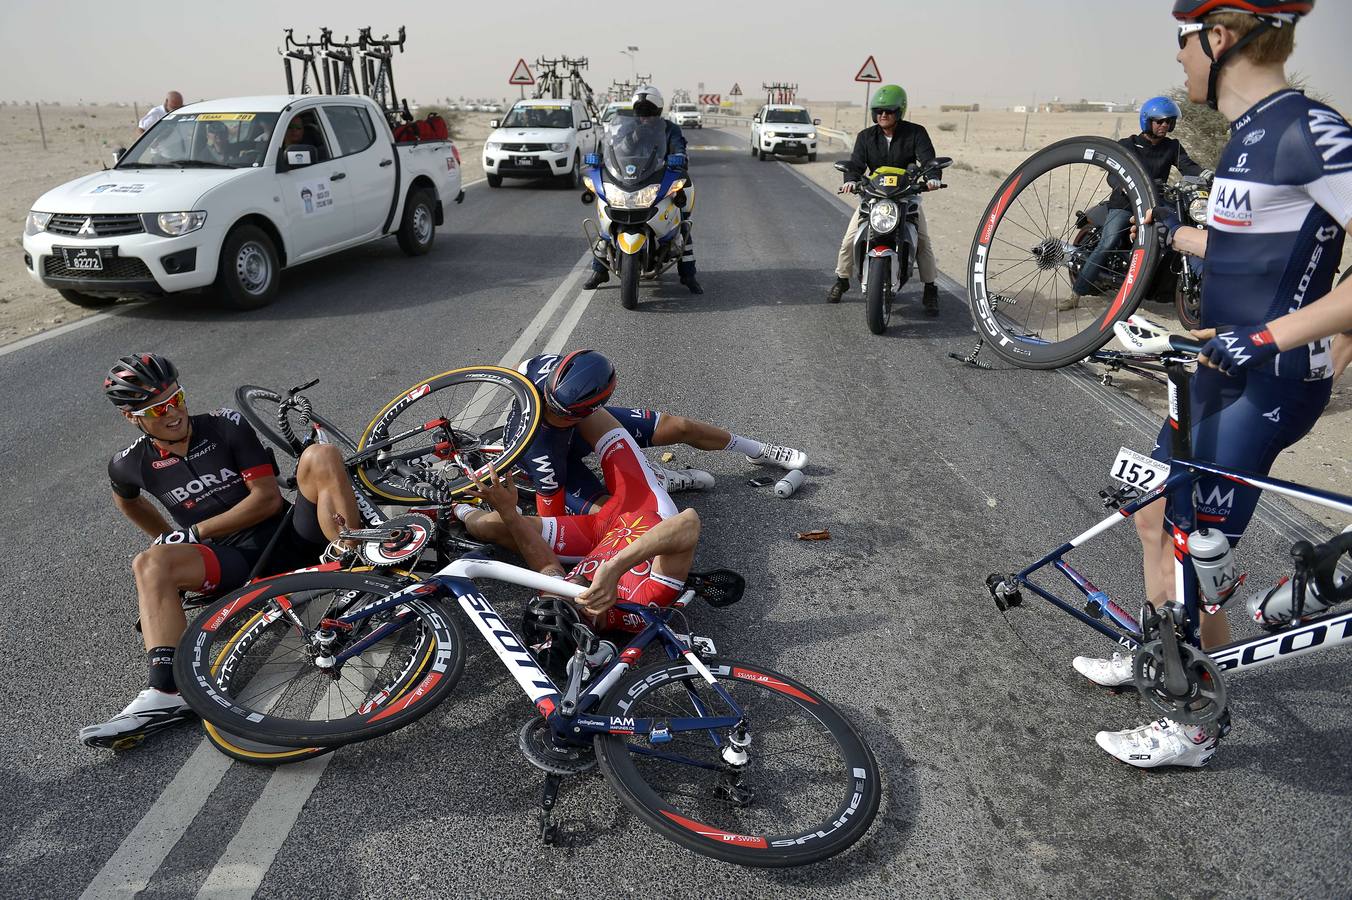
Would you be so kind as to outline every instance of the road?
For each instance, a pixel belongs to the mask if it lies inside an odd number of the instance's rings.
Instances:
[[[887,336],[868,335],[857,290],[838,307],[823,304],[845,208],[785,165],[755,163],[735,135],[711,129],[696,143],[730,148],[696,154],[702,297],[689,297],[671,276],[643,289],[638,312],[621,310],[616,286],[581,292],[582,209],[574,193],[515,182],[495,191],[479,183],[450,215],[430,257],[408,260],[389,242],[290,271],[276,305],[239,316],[192,298],[137,305],[0,356],[0,414],[11,423],[0,528],[6,539],[0,643],[5,723],[0,729],[1,895],[13,897],[272,897],[593,896],[969,896],[1345,895],[1352,876],[1351,668],[1345,655],[1324,655],[1231,681],[1236,727],[1209,770],[1137,771],[1105,756],[1092,734],[1148,720],[1136,697],[1092,690],[1068,665],[1077,652],[1106,652],[1107,643],[1048,607],[997,613],[982,586],[988,572],[1020,567],[1103,515],[1096,495],[1119,445],[1148,450],[1155,426],[1140,408],[1078,372],[976,371],[946,358],[972,340],[963,300],[946,290],[938,320],[921,316],[918,285],[909,286]],[[697,611],[696,626],[728,655],[762,662],[818,687],[848,712],[876,751],[887,781],[883,809],[865,840],[841,857],[803,870],[763,873],[705,860],[654,836],[616,801],[599,775],[565,784],[559,811],[569,833],[565,847],[542,847],[533,831],[541,779],[516,750],[516,731],[533,711],[475,636],[463,682],[444,705],[405,731],[274,773],[220,758],[189,725],[119,755],[78,745],[77,729],[117,711],[145,682],[128,561],[145,542],[113,510],[104,474],[107,459],[134,437],[98,391],[99,377],[116,356],[147,347],[175,358],[194,409],[226,404],[240,381],[285,386],[320,377],[310,395],[323,412],[356,431],[386,399],[426,375],[464,364],[503,360],[532,321],[541,326],[526,355],[550,344],[603,349],[620,369],[619,400],[692,415],[809,452],[808,484],[788,501],[746,483],[754,467],[729,454],[680,452],[677,460],[712,470],[719,483],[709,494],[680,495],[705,521],[697,568],[735,567],[750,583],[740,605]],[[1136,538],[1120,527],[1073,557],[1128,605],[1140,594]],[[1267,514],[1242,545],[1239,559],[1257,585],[1273,582],[1297,522]],[[829,527],[830,542],[795,542],[794,531]],[[520,596],[504,593],[502,608],[516,612]]]

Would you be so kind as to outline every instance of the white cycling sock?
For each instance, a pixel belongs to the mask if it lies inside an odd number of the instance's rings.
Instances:
[[[479,508],[466,503],[457,503],[451,508],[457,520],[463,523],[467,522],[467,516],[471,513],[482,512]]]
[[[765,444],[736,434],[731,434],[730,441],[724,449],[730,451],[742,453],[749,456],[758,457],[764,453]]]

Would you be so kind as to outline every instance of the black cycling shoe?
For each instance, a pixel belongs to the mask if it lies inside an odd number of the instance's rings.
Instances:
[[[609,281],[609,273],[605,270],[594,270],[583,286],[583,290],[595,290],[601,285]]]
[[[843,294],[849,290],[850,284],[849,279],[843,278],[838,278],[829,291],[826,298],[828,303],[839,303]]]
[[[922,300],[923,305],[926,316],[935,317],[939,314],[938,302],[939,296],[936,283],[928,283],[924,285]]]

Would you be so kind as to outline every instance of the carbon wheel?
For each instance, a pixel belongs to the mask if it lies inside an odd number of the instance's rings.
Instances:
[[[357,449],[356,442],[340,428],[318,413],[311,411],[307,425],[297,409],[289,411],[286,426],[279,421],[278,413],[282,397],[277,392],[255,385],[242,385],[235,390],[236,404],[240,412],[254,429],[275,446],[293,457],[299,457],[307,432],[313,432],[320,443],[332,443],[339,447],[345,456],[355,453]]]

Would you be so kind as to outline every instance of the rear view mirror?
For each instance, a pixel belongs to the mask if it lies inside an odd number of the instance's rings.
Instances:
[[[815,126],[819,126],[822,120],[819,118],[813,118],[811,123]]]
[[[583,119],[580,124],[579,127],[580,130],[587,130],[592,128],[593,123],[589,120]]]
[[[931,168],[942,169],[949,167],[953,164],[953,159],[949,157],[937,157],[929,163]]]
[[[285,168],[292,169],[310,166],[314,158],[314,150],[311,146],[296,144],[286,148],[284,152]]]
[[[489,128],[496,129],[500,127],[500,120],[494,119],[489,121]]]
[[[836,162],[833,167],[838,171],[842,173],[846,173],[848,171],[845,162]]]
[[[595,199],[595,194],[589,190],[587,190],[582,193],[580,198],[583,205],[590,205]]]
[[[114,166],[115,166],[126,152],[126,147],[117,147],[112,153],[112,158]]]

